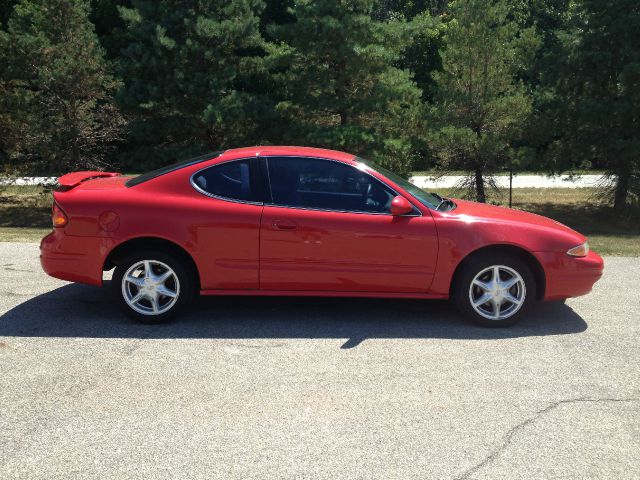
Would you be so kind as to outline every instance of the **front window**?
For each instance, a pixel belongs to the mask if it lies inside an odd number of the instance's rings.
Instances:
[[[427,192],[418,187],[407,180],[392,172],[380,166],[374,162],[359,157],[355,159],[361,163],[365,164],[386,177],[408,192],[425,206],[429,208],[436,209],[440,204],[443,198],[439,198],[433,194]]]
[[[393,191],[372,176],[349,165],[334,161],[316,158],[294,157],[271,157],[266,159],[273,203],[277,205],[312,209],[376,213],[389,213],[391,202],[395,195]]]

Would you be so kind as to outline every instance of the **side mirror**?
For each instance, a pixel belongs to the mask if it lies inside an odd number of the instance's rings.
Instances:
[[[393,216],[399,216],[407,214],[412,212],[414,208],[412,204],[405,198],[399,195],[394,197],[391,203],[390,211]]]

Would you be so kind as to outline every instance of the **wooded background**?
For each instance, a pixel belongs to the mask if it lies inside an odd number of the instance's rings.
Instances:
[[[73,169],[94,168],[138,172],[211,150],[262,144],[286,144],[328,147],[370,158],[406,176],[411,170],[464,171],[473,197],[484,202],[493,174],[509,169],[548,172],[599,169],[611,176],[614,187],[605,192],[618,212],[637,202],[640,191],[640,3],[635,0],[411,0],[298,0],[4,0],[0,2],[0,163],[6,174],[56,174]]]

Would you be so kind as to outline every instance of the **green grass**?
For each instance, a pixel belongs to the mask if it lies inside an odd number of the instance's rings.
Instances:
[[[0,241],[15,242],[37,242],[51,230],[51,207],[53,200],[52,194],[50,189],[37,186],[0,186]]]
[[[5,242],[38,242],[46,235],[51,232],[52,228],[41,228],[19,227],[0,227],[0,241]]]
[[[513,208],[529,211],[555,219],[586,235],[593,249],[604,255],[625,256],[640,256],[640,209],[635,209],[623,216],[618,215],[598,198],[596,189],[588,188],[573,189],[569,188],[538,189],[531,188],[513,189]],[[27,242],[38,242],[51,228],[50,212],[52,199],[51,190],[41,187],[12,186],[0,188],[0,241]],[[491,203],[508,205],[508,190],[501,190],[498,195],[490,199]],[[459,197],[461,193],[451,189],[439,189],[441,195]]]
[[[0,186],[0,227],[28,227],[43,228],[51,225],[51,221],[50,217],[53,198],[51,189],[38,186]]]

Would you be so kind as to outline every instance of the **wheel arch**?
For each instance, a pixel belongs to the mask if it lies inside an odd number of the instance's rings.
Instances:
[[[103,266],[103,271],[108,271],[115,267],[121,259],[135,251],[148,250],[159,250],[177,257],[181,259],[192,274],[197,283],[196,288],[200,290],[200,275],[197,265],[192,256],[188,251],[178,244],[170,240],[159,237],[146,236],[129,239],[120,243],[111,250],[105,259]]]
[[[514,255],[524,261],[531,270],[536,283],[536,299],[540,300],[544,299],[546,287],[546,277],[544,269],[538,259],[531,253],[525,249],[515,245],[507,244],[495,244],[482,247],[471,252],[464,257],[458,264],[452,276],[449,289],[450,298],[456,282],[464,266],[473,258],[490,253],[497,253]]]

